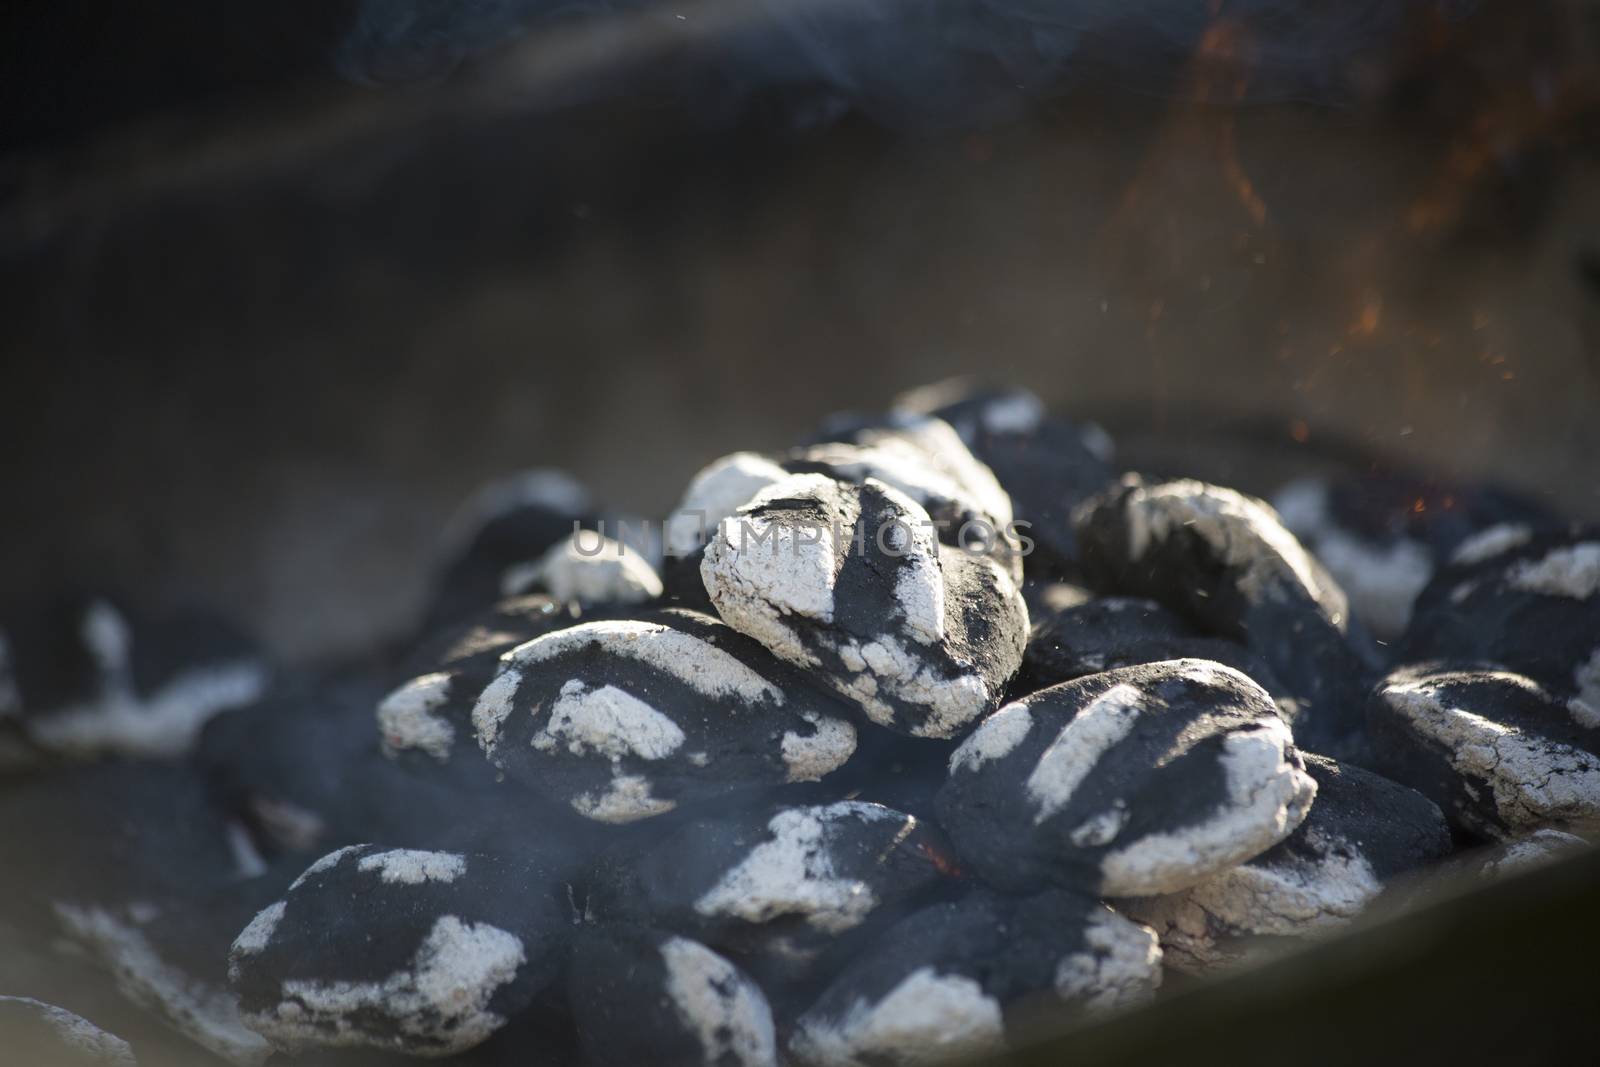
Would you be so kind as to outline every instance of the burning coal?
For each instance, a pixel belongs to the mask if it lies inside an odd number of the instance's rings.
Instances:
[[[739,453],[705,467],[656,541],[598,537],[605,514],[573,481],[544,472],[496,484],[456,523],[428,624],[406,648],[332,673],[280,672],[274,681],[240,640],[91,601],[53,637],[25,620],[0,643],[3,914],[94,961],[130,1000],[215,1056],[240,1065],[356,1047],[399,1056],[568,1056],[594,1065],[931,1063],[1006,1049],[1035,1018],[1096,1017],[1147,1003],[1169,972],[1205,973],[1246,965],[1337,931],[1384,899],[1424,899],[1444,873],[1491,878],[1583,848],[1600,816],[1600,532],[1484,487],[1307,475],[1268,501],[1188,477],[1122,472],[1106,432],[1052,415],[1029,393],[947,384],[903,395],[887,413],[833,417],[812,441],[774,455]],[[63,1010],[14,998],[0,1004],[36,1044],[126,1066],[139,1051]],[[962,528],[1030,529],[1029,550],[1004,536],[973,544]]]

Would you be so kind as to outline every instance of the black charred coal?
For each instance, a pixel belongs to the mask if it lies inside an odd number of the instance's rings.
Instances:
[[[732,961],[690,938],[632,926],[585,930],[579,937],[568,982],[588,1060],[600,1067],[628,1067],[645,1062],[678,1067],[777,1067],[776,1035],[771,1008],[761,988]]]
[[[1051,885],[1091,893],[1138,896],[1177,892],[1263,852],[1286,837],[1307,814],[1316,790],[1269,695],[1243,674],[1208,660],[1181,660],[1109,671],[1040,691],[1007,706],[983,722],[951,756],[949,780],[938,798],[939,815],[961,858],[989,883],[1013,892]]]
[[[1270,499],[1286,525],[1326,567],[1347,593],[1355,615],[1380,639],[1393,642],[1405,630],[1415,599],[1437,569],[1445,565],[1459,546],[1492,528],[1510,523],[1533,530],[1554,525],[1554,517],[1536,502],[1497,487],[1454,484],[1418,475],[1367,469],[1363,473],[1296,478],[1278,489]]]
[[[1574,719],[1600,724],[1600,529],[1588,526],[1541,532],[1525,522],[1492,527],[1462,545],[1418,598],[1414,618],[1397,652],[1401,663],[1436,661],[1496,664],[1534,680],[1552,696],[1567,701]]]
[[[364,1047],[435,1056],[465,1051],[489,1039],[560,974],[572,931],[568,897],[572,866],[569,856],[509,857],[364,845],[335,850],[306,869],[281,900],[262,909],[239,933],[229,951],[229,976],[246,1022],[279,1048],[293,1050],[327,1045]]]
[[[1359,703],[1373,671],[1355,652],[1363,643],[1350,637],[1352,623],[1347,598],[1330,574],[1302,547],[1265,502],[1229,489],[1189,480],[1149,484],[1130,474],[1121,486],[1081,506],[1076,519],[1085,568],[1092,583],[1106,591],[1151,597],[1217,635],[1240,641],[1262,658],[1297,700],[1292,720],[1297,739],[1308,748],[1358,763],[1367,763]]]
[[[604,859],[591,885],[585,913],[596,922],[630,922],[683,933],[745,962],[758,977],[789,988],[860,945],[861,936],[959,883],[953,877],[954,859],[938,831],[912,816],[876,804],[850,800],[821,805],[763,808],[684,823],[638,852],[637,845]]]
[[[634,822],[731,792],[777,788],[788,783],[817,781],[841,767],[855,750],[856,731],[846,706],[756,642],[712,617],[672,608],[623,620],[579,624],[518,647],[478,697],[471,716],[478,744],[489,761],[513,781],[594,821],[611,824]]]
[[[430,632],[464,621],[502,598],[503,579],[510,568],[533,561],[574,532],[575,528],[596,529],[600,521],[594,501],[583,487],[560,471],[532,470],[490,483],[476,492],[455,515],[443,536],[442,559],[433,597],[425,613],[424,630]]]
[[[1204,659],[1220,662],[1245,674],[1293,711],[1293,698],[1264,659],[1239,642],[1203,635],[1181,617],[1150,599],[1102,596],[1055,611],[1033,611],[1034,627],[1014,689],[1018,696],[1062,682],[1121,667],[1184,658]]]
[[[1026,606],[1009,572],[991,557],[938,543],[930,515],[910,498],[876,481],[853,487],[818,474],[800,474],[775,484],[740,512],[740,522],[720,527],[704,558],[701,574],[715,607],[725,620],[790,662],[808,667],[814,677],[841,697],[858,703],[872,722],[916,737],[950,738],[999,704],[1005,685],[1020,664],[1026,636]],[[769,537],[766,547],[751,547],[757,536]]]
[[[1200,971],[1239,962],[1300,938],[1326,936],[1366,911],[1397,878],[1444,859],[1454,848],[1446,821],[1437,806],[1417,792],[1368,771],[1304,753],[1305,770],[1317,784],[1317,796],[1307,817],[1286,840],[1243,864],[1208,879],[1182,893],[1158,898],[1126,898],[1115,903],[1122,913],[1157,930],[1168,964],[1181,970]]]
[[[1008,1031],[1025,1024],[1028,1014],[1067,1007],[1081,1011],[1111,1010],[1148,998],[1160,983],[1160,951],[1150,930],[1119,916],[1091,897],[1052,890],[1023,900],[979,892],[958,901],[931,906],[897,923],[847,967],[796,1022],[786,1048],[796,1062],[808,1067],[892,1061],[929,1062],[954,1056],[977,1057],[1005,1050]]]
[[[1373,693],[1368,709],[1374,744],[1383,771],[1435,800],[1456,827],[1469,835],[1492,840],[1510,839],[1541,828],[1568,828],[1584,834],[1600,828],[1600,723],[1582,702],[1561,698],[1527,677],[1494,665],[1432,665],[1404,668],[1390,675]]]

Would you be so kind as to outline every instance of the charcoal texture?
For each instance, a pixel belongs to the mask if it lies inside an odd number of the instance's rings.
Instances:
[[[1348,474],[1297,478],[1279,488],[1270,499],[1288,528],[1318,557],[1348,594],[1353,612],[1380,640],[1393,641],[1405,630],[1415,599],[1437,569],[1447,563],[1457,548],[1498,527],[1514,526],[1526,530],[1550,524],[1552,516],[1533,502],[1495,487],[1453,484],[1415,474],[1367,469],[1359,476]]]
[[[754,962],[760,974],[792,982],[808,974],[825,954],[837,955],[839,943],[904,912],[907,908],[955,885],[952,856],[937,831],[911,816],[879,805],[854,800],[823,805],[759,809],[689,822],[649,845],[641,854],[613,856],[595,880],[585,911],[598,922],[626,921],[680,932]]]
[[[501,599],[504,575],[512,568],[538,558],[580,528],[594,530],[600,522],[597,506],[585,488],[558,471],[532,470],[482,486],[459,510],[444,533],[437,579],[424,616],[424,628],[431,631],[464,620]]]
[[[735,628],[759,640],[780,657],[804,668],[843,698],[857,702],[874,723],[917,736],[949,738],[998,705],[1005,685],[1020,665],[1027,629],[1026,606],[1009,573],[991,557],[938,543],[926,511],[898,491],[872,480],[857,488],[814,474],[793,476],[770,487],[739,512],[739,523],[721,528],[702,561],[702,577],[719,614]]]
[[[1493,663],[1534,680],[1551,695],[1568,703],[1575,718],[1600,726],[1600,528],[1582,527],[1537,533],[1527,527],[1510,526],[1461,549],[1452,563],[1442,569],[1417,600],[1414,619],[1399,649],[1401,663],[1429,661]]]
[[[1102,597],[1036,615],[1022,669],[1015,684],[1017,691],[1024,693],[1110,669],[1182,658],[1205,659],[1221,663],[1243,672],[1293,712],[1294,700],[1264,659],[1239,642],[1201,635],[1179,615],[1146,598]]]
[[[1526,676],[1489,666],[1423,665],[1394,672],[1375,690],[1368,707],[1381,770],[1433,799],[1457,828],[1470,835],[1499,840],[1542,828],[1570,828],[1582,833],[1600,827],[1600,725],[1570,700],[1563,700]]]
[[[1317,796],[1305,820],[1282,842],[1242,864],[1213,876],[1182,893],[1156,898],[1130,898],[1117,903],[1124,914],[1156,929],[1169,964],[1193,972],[1236,962],[1282,939],[1325,935],[1357,917],[1399,876],[1445,859],[1453,847],[1447,824],[1438,807],[1419,793],[1370,772],[1315,755],[1304,754],[1305,770],[1317,784]]]
[[[926,1063],[1003,1051],[1008,1029],[1029,1012],[1062,1007],[1103,1011],[1142,1001],[1160,984],[1160,952],[1153,933],[1084,895],[1053,891],[1018,900],[981,892],[958,901],[931,906],[897,923],[849,965],[800,1017],[786,1047],[797,1062],[808,1067],[850,1067],[881,1063]]]
[[[733,791],[772,788],[791,782],[816,781],[843,765],[855,748],[855,730],[844,707],[752,640],[710,617],[679,610],[667,610],[633,619],[581,624],[521,645],[502,658],[498,673],[478,697],[471,716],[477,740],[487,758],[512,780],[596,822],[629,823]]]
[[[984,387],[959,379],[907,392],[895,400],[894,410],[901,413],[931,415],[950,423],[976,456],[991,469],[1011,499],[1014,518],[1025,525],[1018,530],[1032,542],[1026,565],[1030,575],[1070,575],[1078,572],[1079,554],[1071,516],[1074,508],[1109,485],[1114,479],[1112,440],[1097,424],[1079,424],[1047,413],[1038,398],[1024,390]]]
[[[674,1067],[774,1067],[778,1064],[773,1016],[763,991],[731,961],[692,939],[636,927],[587,930],[579,937],[569,982],[586,1051],[592,1063],[605,1067],[627,1067],[642,1063],[657,1063]]]
[[[1571,855],[1600,829],[1600,529],[1565,525],[1513,496],[1392,476],[1301,478],[1266,502],[1207,482],[1117,477],[1108,435],[1051,414],[1032,393],[953,380],[898,396],[882,412],[835,417],[795,448],[726,454],[695,473],[658,535],[622,529],[566,475],[532,470],[485,487],[443,536],[437,585],[420,631],[359,661],[270,672],[246,637],[209,618],[148,617],[105,598],[76,598],[0,624],[0,920],[63,949],[212,1062],[347,1067],[425,1057],[490,1067],[887,1067],[1002,1054],[1051,1024],[1144,1003],[1167,974],[1232,968],[1332,934],[1373,909],[1405,908]],[[128,1047],[74,1016],[24,998],[0,997],[0,1027],[37,1061],[132,1065]]]
[[[56,1067],[137,1067],[137,1060],[127,1042],[101,1029],[82,1017],[59,1007],[26,997],[0,996],[0,1035],[4,1036],[8,1056],[17,1056],[16,1062],[46,1064]]]
[[[103,595],[56,597],[0,620],[0,773],[61,761],[104,757],[176,758],[191,751],[204,725],[212,718],[255,701],[269,684],[272,670],[254,641],[228,620],[202,610],[150,613]]]
[[[60,902],[84,905],[117,904],[136,899],[153,899],[225,885],[245,875],[230,839],[235,832],[226,813],[212,801],[203,779],[188,768],[173,764],[106,764],[59,771],[17,783],[0,792],[0,904],[6,914],[39,922]]]
[[[406,659],[411,677],[391,691],[376,707],[383,752],[411,767],[425,767],[428,758],[437,763],[466,762],[481,767],[472,739],[471,711],[478,695],[499,670],[501,656],[525,642],[593,617],[571,602],[562,601],[543,594],[529,594],[504,599],[466,621],[425,640]]]
[[[305,870],[281,900],[265,907],[239,932],[229,951],[229,976],[248,1024],[279,1048],[368,1047],[424,1055],[448,1055],[481,1044],[558,977],[572,930],[566,890],[571,872],[559,857],[513,860],[474,854],[361,845],[332,852]]]
[[[1240,641],[1262,658],[1296,699],[1292,723],[1298,741],[1310,749],[1361,763],[1368,761],[1359,707],[1370,673],[1348,639],[1350,620],[1347,598],[1329,573],[1298,543],[1267,504],[1232,490],[1189,480],[1149,484],[1131,475],[1117,488],[1081,506],[1076,519],[1085,568],[1092,584],[1109,591],[1153,598],[1216,635]]]
[[[1182,890],[1263,851],[1287,837],[1305,816],[1317,789],[1266,692],[1236,671],[1206,660],[1181,660],[1115,670],[1045,689],[1012,703],[985,721],[951,756],[949,780],[938,798],[939,815],[961,858],[992,885],[1017,892],[1051,885],[1093,893],[1148,896]]]

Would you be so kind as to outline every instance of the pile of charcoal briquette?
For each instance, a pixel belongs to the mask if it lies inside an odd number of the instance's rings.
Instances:
[[[1487,487],[1417,488],[1399,476],[1304,476],[1262,499],[1198,480],[1123,473],[1103,430],[1049,415],[1030,393],[946,385],[908,393],[882,415],[837,417],[792,451],[721,457],[694,476],[667,522],[620,524],[569,478],[543,471],[489,486],[451,527],[426,626],[407,647],[317,674],[270,669],[246,639],[212,617],[145,617],[102,596],[8,623],[0,642],[0,915],[12,938],[106,976],[122,996],[193,1044],[193,1062],[369,1063],[413,1055],[482,1064],[888,1065],[939,1062],[1001,1050],[1038,1024],[1140,1004],[1168,979],[1233,968],[1333,932],[1382,901],[1425,899],[1442,877],[1489,879],[1579,848],[1600,822],[1600,533]],[[0,989],[0,1028],[84,1062],[130,1063],[139,1052],[33,989]]]

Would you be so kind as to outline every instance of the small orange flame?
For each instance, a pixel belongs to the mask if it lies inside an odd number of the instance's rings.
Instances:
[[[1375,294],[1369,294],[1364,300],[1356,318],[1349,327],[1347,332],[1352,337],[1364,338],[1373,336],[1381,326],[1383,305],[1381,297]]]
[[[947,877],[958,878],[964,877],[964,872],[953,857],[923,840],[916,845],[918,852],[941,874]]]

